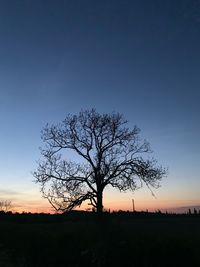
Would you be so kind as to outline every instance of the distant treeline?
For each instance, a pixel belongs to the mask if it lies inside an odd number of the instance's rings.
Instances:
[[[29,212],[17,213],[0,211],[0,221],[10,221],[27,223],[42,222],[46,223],[47,222],[51,223],[56,222],[74,221],[81,220],[85,221],[94,220],[99,220],[99,216],[96,212],[76,211],[72,211],[60,214],[40,213],[31,213]],[[123,211],[121,210],[113,212],[106,211],[101,215],[101,219],[124,219],[129,220],[127,219],[154,218],[196,218],[194,217],[200,218],[200,211],[195,209],[189,209],[187,213],[183,213],[181,214],[177,213],[173,213],[163,212],[159,210],[154,212],[144,211],[136,211],[132,212],[128,211]]]

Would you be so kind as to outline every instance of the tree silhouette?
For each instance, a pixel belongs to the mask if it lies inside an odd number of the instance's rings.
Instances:
[[[8,212],[9,211],[13,208],[12,202],[9,200],[0,200],[0,211]]]
[[[36,179],[35,181],[41,185],[41,191],[43,195],[57,211],[67,211],[81,205],[83,201],[88,201],[99,214],[103,211],[103,191],[109,185],[122,191],[132,190],[133,191],[145,184],[151,191],[151,187],[157,188],[161,179],[166,173],[165,169],[156,165],[156,160],[143,157],[151,151],[148,141],[140,139],[139,134],[140,130],[136,126],[131,130],[126,126],[127,122],[122,115],[118,113],[106,114],[99,114],[95,109],[82,111],[77,115],[68,115],[60,124],[54,125],[46,125],[42,132],[42,139],[46,146],[40,151],[45,160],[39,161],[37,170],[33,174]],[[66,158],[71,156],[67,151],[72,153],[71,158],[76,155],[77,161],[73,162]]]

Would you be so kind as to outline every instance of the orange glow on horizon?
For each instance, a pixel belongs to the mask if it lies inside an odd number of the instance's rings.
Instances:
[[[173,209],[177,210],[182,207],[187,207],[195,205],[193,200],[189,202],[187,201],[182,200],[176,201],[178,200],[170,201],[165,200],[161,201],[155,200],[149,201],[143,200],[137,201],[136,199],[135,204],[135,210],[138,211],[151,211],[153,212],[159,210],[165,211]],[[43,204],[43,203],[36,201],[34,202],[36,203],[29,203],[29,205],[25,204],[23,206],[22,202],[17,208],[17,206],[12,209],[13,213],[14,212],[24,213],[22,212],[30,213],[28,212],[35,213],[48,213],[53,214],[57,212],[51,206],[48,202]],[[119,201],[113,202],[105,201],[104,208],[105,210],[114,211],[120,211],[118,210],[127,211],[132,211],[133,209],[131,200],[129,201],[125,200],[123,201]],[[91,205],[90,207],[87,203],[83,203],[80,207],[76,208],[76,210],[83,210],[87,211],[91,210]],[[197,206],[200,203],[196,203]]]

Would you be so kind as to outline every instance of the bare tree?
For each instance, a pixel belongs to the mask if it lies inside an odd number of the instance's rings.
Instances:
[[[122,191],[131,190],[133,191],[145,184],[151,191],[151,187],[157,188],[161,179],[166,173],[165,169],[156,165],[156,160],[145,157],[151,150],[148,142],[140,139],[139,134],[140,130],[136,126],[131,130],[126,126],[127,122],[122,115],[118,113],[106,114],[100,114],[93,109],[91,110],[82,111],[77,115],[68,115],[60,124],[54,125],[46,125],[42,132],[42,138],[45,143],[45,147],[40,151],[45,160],[39,161],[37,170],[33,173],[36,180],[41,186],[41,191],[43,195],[57,211],[67,211],[79,206],[85,201],[89,201],[89,204],[100,214],[103,210],[103,191],[109,185]],[[77,162],[73,162],[66,158],[70,155],[67,151],[73,153],[71,159],[74,155],[74,151],[78,155]]]
[[[13,208],[12,202],[9,200],[0,200],[0,211],[8,212],[9,211]]]

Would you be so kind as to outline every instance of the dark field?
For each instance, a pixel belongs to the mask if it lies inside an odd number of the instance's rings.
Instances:
[[[143,267],[182,266],[200,266],[200,215],[168,215],[162,214],[128,213],[106,214],[100,219],[95,216],[97,214],[75,212],[71,214],[60,215],[0,214],[0,267],[47,267],[57,266],[61,267],[68,266],[139,266]]]

